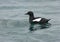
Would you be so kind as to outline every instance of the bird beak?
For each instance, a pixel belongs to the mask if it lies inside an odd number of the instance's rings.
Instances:
[[[26,12],[25,15],[28,15]]]

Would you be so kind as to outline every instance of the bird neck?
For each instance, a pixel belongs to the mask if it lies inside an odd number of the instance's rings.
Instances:
[[[34,15],[30,15],[29,18],[32,19],[34,18]]]

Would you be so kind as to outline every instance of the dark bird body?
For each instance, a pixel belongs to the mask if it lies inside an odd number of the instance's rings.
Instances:
[[[29,21],[32,25],[32,23],[39,24],[49,23],[47,22],[51,19],[48,19],[40,17],[34,17],[34,15],[32,11],[30,11],[25,14],[28,15],[29,15]]]

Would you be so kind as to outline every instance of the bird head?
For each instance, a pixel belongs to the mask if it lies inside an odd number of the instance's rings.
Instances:
[[[27,15],[32,16],[33,14],[33,12],[32,11],[28,11],[25,15]]]

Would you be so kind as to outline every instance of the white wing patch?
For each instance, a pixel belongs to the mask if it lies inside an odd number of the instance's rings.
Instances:
[[[40,18],[33,20],[34,23],[35,21],[38,22],[42,19]]]

